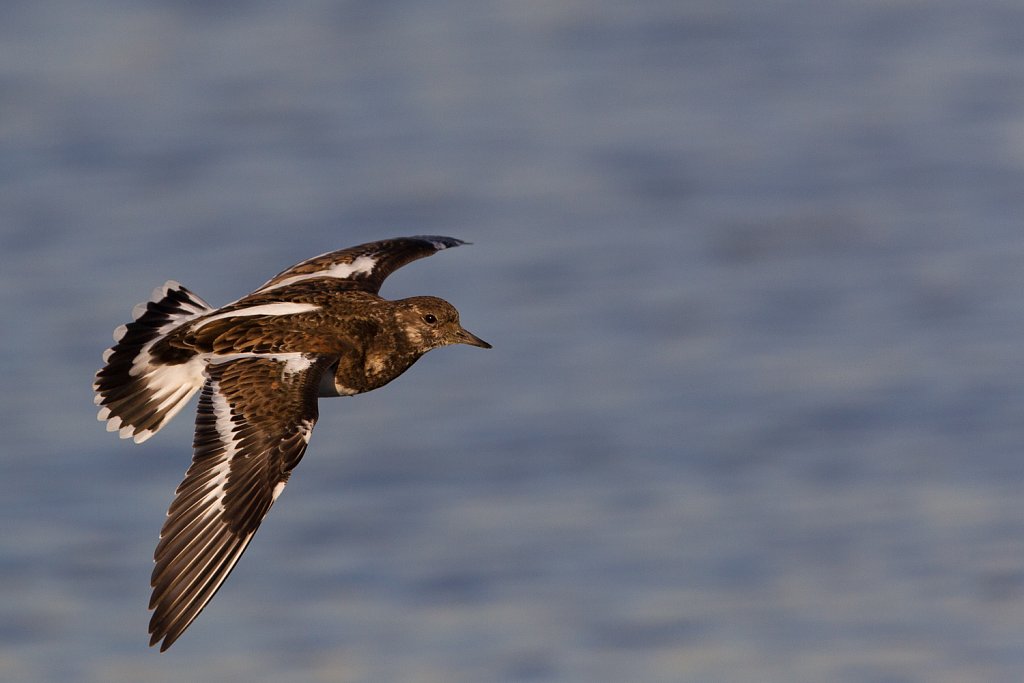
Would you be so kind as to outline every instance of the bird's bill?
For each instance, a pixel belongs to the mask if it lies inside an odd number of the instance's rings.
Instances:
[[[460,328],[455,336],[454,343],[460,343],[487,349],[492,348],[492,345],[486,342],[463,328]]]

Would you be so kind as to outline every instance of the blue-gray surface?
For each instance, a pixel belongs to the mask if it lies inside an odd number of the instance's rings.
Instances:
[[[7,2],[0,9],[0,299],[3,303],[3,474],[0,483],[0,681],[516,681],[615,682],[1019,681],[1024,675],[1024,384],[1024,10],[1018,1],[772,2],[745,0],[351,2]],[[309,453],[236,572],[191,630],[164,656],[146,647],[148,576],[158,528],[191,453],[188,411],[143,447],[118,440],[95,421],[89,382],[112,331],[156,285],[175,277],[215,304],[236,298],[287,265],[314,254],[390,235],[447,233],[476,243],[406,267],[385,284],[385,296],[444,295],[494,351],[460,347],[433,352],[393,385],[363,397],[325,401]]]

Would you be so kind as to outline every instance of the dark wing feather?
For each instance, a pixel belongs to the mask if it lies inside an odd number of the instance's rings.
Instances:
[[[166,650],[200,613],[231,572],[303,454],[317,416],[317,389],[322,373],[333,359],[297,354],[239,357],[209,364],[199,402],[192,463],[171,504],[155,554],[150,609],[155,610],[150,623],[151,646],[162,640],[161,651]]]
[[[454,238],[441,236],[414,236],[388,239],[364,244],[328,253],[306,260],[283,271],[256,290],[255,294],[304,280],[323,277],[336,279],[351,283],[351,288],[376,294],[387,276],[407,263],[433,254],[438,251],[468,243]]]

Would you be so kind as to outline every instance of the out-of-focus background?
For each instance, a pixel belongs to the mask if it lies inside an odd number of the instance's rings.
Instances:
[[[741,0],[147,2],[34,0],[0,5],[0,245],[2,468],[0,479],[0,680],[13,681],[651,682],[906,682],[1021,681],[1024,659],[1024,6],[1003,0],[772,2]],[[325,401],[308,454],[230,581],[183,638],[165,655],[146,648],[148,580],[158,527],[190,457],[191,409],[144,446],[119,441],[96,421],[89,383],[115,328],[164,279],[176,278],[216,305],[235,299],[296,260],[389,235],[448,233],[476,243],[406,267],[386,283],[386,297],[432,294],[450,299],[494,351],[457,347],[434,352],[392,385],[363,397]]]

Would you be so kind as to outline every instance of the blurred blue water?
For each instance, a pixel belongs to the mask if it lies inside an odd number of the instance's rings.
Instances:
[[[74,2],[47,0],[0,6],[0,298],[5,316],[0,373],[4,435],[0,551],[0,679],[14,681],[839,681],[1018,681],[1024,673],[1024,407],[1019,342],[1024,334],[1024,8],[1010,2],[607,2]],[[386,235],[447,233],[476,243],[400,270],[386,285],[384,295],[439,294],[459,306],[466,326],[496,346],[490,353],[461,347],[433,352],[396,383],[361,398],[326,401],[308,455],[224,590],[169,654],[145,648],[150,559],[164,511],[188,461],[192,425],[185,414],[144,447],[118,441],[95,421],[89,384],[112,331],[156,285],[175,277],[215,304],[233,300],[293,261]]]

